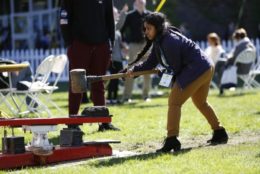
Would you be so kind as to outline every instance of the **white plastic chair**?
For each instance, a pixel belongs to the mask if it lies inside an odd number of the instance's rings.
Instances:
[[[12,81],[11,72],[0,72],[5,74],[8,78],[9,83],[8,81],[7,83],[4,79],[0,78],[0,82],[5,84],[6,86],[6,88],[0,89],[0,105],[4,104],[6,107],[6,109],[10,109],[9,110],[12,115],[12,116],[16,116],[20,111],[20,107],[19,107],[17,102],[14,97],[14,93],[16,90],[17,89],[13,87]],[[27,64],[29,62],[22,62],[23,64]]]
[[[26,90],[17,90],[15,91],[16,95],[20,98],[21,103],[20,107],[20,111],[22,108],[26,103],[26,97],[28,97],[32,99],[30,103],[31,104],[26,105],[28,109],[24,112],[19,113],[22,114],[26,114],[30,112],[34,112],[37,116],[41,116],[39,114],[43,111],[47,112],[47,113],[49,117],[52,115],[47,105],[46,105],[41,101],[39,97],[41,93],[45,90],[44,88],[49,85],[48,84],[48,80],[52,71],[54,64],[54,57],[52,54],[44,59],[36,69],[35,76],[34,74],[32,82],[24,81],[20,82],[27,86],[29,88]],[[21,97],[19,94],[23,94],[25,95]],[[39,105],[36,108],[35,105]]]
[[[260,83],[256,80],[255,79],[257,75],[260,75],[260,60],[259,63],[258,63],[255,65],[253,67],[250,71],[249,76],[249,82],[250,86],[258,88],[260,88]]]
[[[51,75],[55,76],[55,81],[53,83],[43,87],[44,91],[41,92],[41,94],[44,98],[46,102],[52,105],[61,112],[63,113],[63,112],[59,106],[51,99],[51,96],[54,91],[58,89],[58,87],[57,85],[64,70],[66,66],[68,60],[66,55],[64,54],[60,55],[59,55],[55,57],[54,56],[53,63],[53,67],[51,71]],[[47,96],[46,94],[47,92]]]
[[[242,80],[244,82],[243,87],[243,88],[248,87],[248,88],[252,88],[251,84],[250,83],[250,79],[251,79],[250,75],[250,71],[254,62],[256,58],[256,50],[252,48],[247,48],[247,49],[241,52],[237,57],[235,63],[238,67],[238,71],[237,74],[238,78]]]

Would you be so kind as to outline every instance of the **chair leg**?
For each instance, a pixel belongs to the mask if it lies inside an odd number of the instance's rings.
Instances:
[[[44,99],[53,106],[60,112],[63,114],[65,114],[65,112],[53,101],[50,97],[52,96],[48,96]]]
[[[254,79],[253,79],[251,83],[252,83],[252,86],[253,84],[256,88],[260,88],[260,83],[258,82]]]
[[[6,95],[3,95],[0,91],[0,97],[1,99],[0,104],[3,103],[4,103],[9,110],[13,115],[14,116],[18,115],[17,114],[17,113],[11,104],[8,100],[9,97],[11,97],[10,91],[9,93],[8,91]]]
[[[58,110],[60,114],[62,114],[66,115],[65,111],[64,113],[64,110],[61,109],[51,98],[51,96],[52,92],[50,92],[47,94],[41,93],[42,96],[46,102],[47,103],[48,103],[53,106]]]
[[[29,109],[35,112],[39,112],[42,111],[47,113],[49,118],[50,117],[53,115],[46,104],[39,99],[40,95],[40,93],[35,93],[37,94],[34,94],[30,96],[29,96],[32,100],[29,105]],[[38,106],[36,109],[34,106],[37,102]]]
[[[218,88],[217,84],[213,81],[212,80],[210,84],[214,89],[218,89]]]
[[[20,110],[22,110],[23,106],[26,106],[26,110],[20,112],[19,114],[22,115],[29,115],[27,114],[32,113],[34,114],[38,117],[40,117],[43,115],[40,113],[45,112],[46,112],[48,116],[49,117],[53,116],[52,115],[51,111],[49,109],[39,98],[39,92],[35,93],[31,92],[33,93],[24,93],[26,94],[21,96],[23,97],[18,97],[21,99],[19,99],[21,103],[20,106]],[[26,103],[26,98],[30,98],[32,100],[28,103]],[[37,106],[37,107],[35,106],[36,104]]]

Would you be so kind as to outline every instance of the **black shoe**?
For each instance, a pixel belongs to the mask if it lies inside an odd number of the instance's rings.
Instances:
[[[224,144],[228,142],[228,136],[225,129],[223,127],[222,129],[216,130],[214,130],[213,134],[212,139],[211,139],[206,142],[214,145],[219,144]]]
[[[99,125],[98,131],[103,131],[110,130],[119,131],[121,130],[110,123],[103,123]]]
[[[160,152],[165,153],[169,152],[173,149],[176,153],[176,151],[180,151],[181,147],[181,143],[179,141],[176,136],[171,136],[173,137],[168,137],[164,140],[164,144],[162,148],[157,150],[156,151],[156,152]]]

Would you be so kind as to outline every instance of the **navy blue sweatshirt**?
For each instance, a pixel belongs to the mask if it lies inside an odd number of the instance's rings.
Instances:
[[[147,60],[141,64],[133,66],[133,71],[139,71],[148,70],[156,67],[160,63],[161,55],[158,59],[158,54],[156,53],[160,48],[164,56],[166,61],[169,66],[168,68],[174,72],[177,82],[183,90],[188,85],[195,80],[212,66],[213,66],[213,62],[208,58],[206,56],[198,46],[191,40],[187,38],[183,35],[177,32],[168,30],[164,33],[162,37],[156,41],[154,41],[152,51]]]

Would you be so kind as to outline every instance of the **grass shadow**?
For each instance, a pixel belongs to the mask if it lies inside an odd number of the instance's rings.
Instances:
[[[56,98],[52,100],[55,102],[61,102],[68,101],[68,99],[60,98]]]
[[[136,109],[151,108],[164,106],[166,105],[158,104],[151,104],[147,105],[143,104],[145,105],[138,103],[140,102],[137,102],[133,103],[129,103],[124,105],[120,105],[121,108],[122,107],[123,107],[127,109],[129,108],[133,109],[132,108]],[[113,105],[109,105],[109,107],[118,107],[119,105]]]
[[[142,161],[146,160],[155,159],[166,154],[172,154],[173,156],[177,156],[182,155],[189,152],[193,148],[185,148],[180,151],[171,153],[158,153],[154,152],[143,154],[138,154],[133,156],[127,157],[113,158],[108,160],[104,160],[100,161],[97,163],[89,164],[92,165],[95,167],[110,167],[115,165],[119,165],[129,161],[132,160],[138,160]]]
[[[68,107],[68,105],[64,105],[66,104],[62,105],[57,105],[60,107],[58,108],[65,109],[69,108]],[[50,109],[56,109],[56,107],[52,105],[52,106],[47,107]],[[65,111],[66,111],[67,110],[65,110]]]
[[[260,111],[253,113],[253,115],[260,115]]]
[[[157,104],[153,104],[155,105],[143,105],[135,106],[135,108],[141,108],[139,109],[147,108],[151,108],[164,106],[166,105]]]
[[[224,95],[226,94],[221,95],[217,94],[215,96],[220,98],[224,98],[237,97],[241,97],[247,95],[254,95],[257,93],[252,91],[250,92],[241,92],[243,93],[239,92],[231,94]]]
[[[256,158],[260,158],[260,153],[256,155]]]

